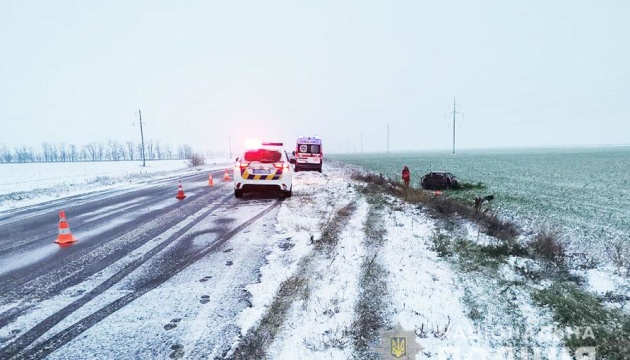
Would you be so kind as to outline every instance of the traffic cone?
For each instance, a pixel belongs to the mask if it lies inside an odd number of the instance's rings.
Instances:
[[[208,182],[209,186],[213,186],[213,178],[211,173],[210,172]]]
[[[64,211],[62,209],[59,213],[60,218],[58,228],[58,237],[55,243],[61,244],[65,244],[72,243],[77,241],[71,233],[67,219]]]
[[[178,194],[177,192],[176,198],[180,200],[184,199],[187,196],[184,193],[183,187],[181,183],[181,181],[179,181],[178,190]]]
[[[231,180],[229,174],[228,169],[225,169],[223,180],[225,181],[229,181]]]

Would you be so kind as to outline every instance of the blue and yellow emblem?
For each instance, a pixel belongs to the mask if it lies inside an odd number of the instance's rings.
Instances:
[[[407,355],[407,337],[397,336],[395,337],[391,337],[390,344],[390,353],[393,357],[398,358],[400,358]]]
[[[412,330],[406,330],[398,323],[393,329],[384,331],[380,338],[380,341],[377,349],[382,359],[412,359],[424,349],[416,340],[417,334]]]

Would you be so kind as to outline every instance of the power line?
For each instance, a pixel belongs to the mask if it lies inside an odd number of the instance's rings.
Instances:
[[[142,151],[140,152],[142,153],[143,165],[141,166],[145,167],[146,166],[145,153],[145,147],[144,140],[142,123],[141,110],[139,110],[139,119],[141,134]]]
[[[387,124],[387,154],[389,154],[390,150],[389,152],[390,146],[389,147],[390,142],[390,131],[389,124]]]
[[[455,97],[454,96],[453,105],[453,109],[452,113],[453,117],[453,127],[452,146],[452,155],[455,155],[456,133],[456,115],[459,114],[463,115],[463,113],[458,112],[457,109],[457,105]]]
[[[361,131],[360,136],[360,150],[362,154],[363,152],[363,135]]]

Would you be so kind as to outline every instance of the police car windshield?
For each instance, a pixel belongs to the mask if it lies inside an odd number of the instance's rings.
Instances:
[[[278,151],[263,149],[256,150],[252,150],[245,152],[244,156],[244,160],[249,162],[253,162],[255,161],[259,162],[268,163],[276,162],[280,161],[282,157],[280,152]]]
[[[319,154],[320,152],[320,145],[316,144],[300,144],[298,147],[298,152],[301,153]]]

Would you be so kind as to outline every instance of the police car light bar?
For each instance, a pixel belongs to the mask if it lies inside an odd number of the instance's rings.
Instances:
[[[283,146],[283,143],[281,142],[262,142],[262,145],[265,146]]]

